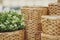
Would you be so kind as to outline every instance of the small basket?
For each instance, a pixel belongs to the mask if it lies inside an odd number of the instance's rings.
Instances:
[[[49,8],[48,6],[49,11],[49,15],[60,15],[60,3],[53,3],[49,4]]]
[[[17,30],[19,31],[9,32],[5,32],[3,33],[4,32],[0,33],[0,40],[24,40],[24,30]]]
[[[60,40],[60,36],[54,36],[41,33],[41,40]]]
[[[42,16],[41,22],[42,24],[42,32],[46,34],[53,35],[60,35],[60,16]]]

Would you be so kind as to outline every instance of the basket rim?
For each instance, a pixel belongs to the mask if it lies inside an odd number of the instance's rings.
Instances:
[[[43,15],[45,16],[41,16],[41,18],[52,19],[60,19],[60,16],[54,15],[53,16],[47,15]]]
[[[47,34],[41,33],[41,37],[42,36],[50,38],[60,38],[60,36],[56,36]]]
[[[21,9],[26,8],[26,9],[33,8],[49,8],[46,6],[25,6],[21,7]]]
[[[10,31],[12,32],[9,31],[7,32],[0,32],[0,34],[4,33],[2,34],[7,33],[11,33],[21,31],[25,30],[24,29],[20,29],[21,30]]]

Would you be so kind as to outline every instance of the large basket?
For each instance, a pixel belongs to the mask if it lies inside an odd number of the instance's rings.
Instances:
[[[42,32],[46,34],[53,35],[60,35],[60,16],[42,16],[42,21],[41,19],[42,27]]]
[[[47,13],[48,9],[47,7],[37,7],[29,6],[25,6],[21,8],[22,11],[21,12],[23,13],[25,21],[25,23],[29,21],[27,20],[39,20],[36,22],[39,22],[39,24],[37,25],[41,26],[41,21],[40,23],[41,20],[41,15],[47,15],[48,11]],[[26,25],[27,25],[27,24],[26,23]]]
[[[60,40],[60,36],[54,36],[41,33],[41,40]]]
[[[9,32],[0,33],[0,40],[24,40],[24,30],[17,30],[19,31]]]
[[[41,33],[40,29],[41,31],[41,26],[40,22],[41,18],[41,15],[43,15],[47,14],[47,7],[23,7],[22,10],[22,12],[25,18],[26,28],[26,32],[27,40],[40,40],[40,34],[41,36],[40,31]]]
[[[49,11],[49,15],[60,15],[60,3],[55,3],[57,4],[53,3],[48,5],[50,6],[48,7]]]

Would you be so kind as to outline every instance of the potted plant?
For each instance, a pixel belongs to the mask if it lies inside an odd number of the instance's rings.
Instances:
[[[25,26],[24,28],[24,22],[23,17],[20,13],[19,15],[16,11],[7,11],[9,12],[5,11],[4,12],[0,12],[0,40],[24,40],[24,30]]]

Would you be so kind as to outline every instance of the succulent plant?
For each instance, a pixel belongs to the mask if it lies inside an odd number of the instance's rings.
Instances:
[[[19,30],[20,29],[24,28],[24,22],[23,17],[20,13],[19,15],[16,11],[8,11],[10,12],[5,11],[4,12],[0,12],[0,32],[11,31]]]

